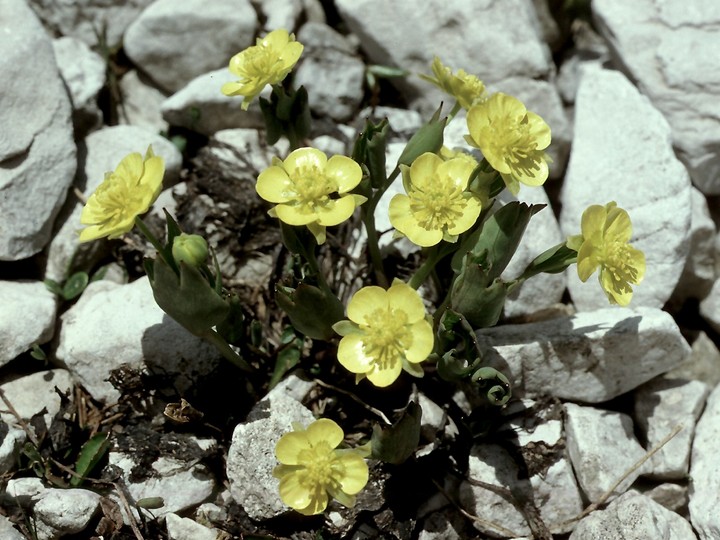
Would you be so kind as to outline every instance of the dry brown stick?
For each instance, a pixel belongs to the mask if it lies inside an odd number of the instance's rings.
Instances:
[[[138,540],[145,540],[141,532],[138,528],[131,508],[128,501],[123,492],[122,486],[117,482],[112,482],[112,483],[125,510],[128,515],[128,520],[133,532]]]
[[[349,397],[371,412],[383,419],[384,422],[388,425],[392,425],[392,423],[382,411],[373,407],[366,403],[360,398],[353,393],[330,384],[316,378],[312,380],[321,386],[338,392],[343,394]]]
[[[11,414],[15,417],[19,424],[30,440],[36,447],[39,447],[39,441],[36,436],[34,432],[20,415],[14,407],[7,398],[3,390],[0,387],[0,397],[8,409]]]

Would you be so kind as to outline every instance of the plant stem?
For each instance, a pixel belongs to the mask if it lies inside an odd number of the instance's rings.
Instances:
[[[152,233],[140,216],[136,216],[134,221],[136,225],[140,231],[146,238],[155,248],[160,254],[163,254],[164,247],[159,241]]]
[[[248,372],[252,372],[253,370],[249,364],[241,357],[236,353],[219,333],[211,328],[203,332],[200,336],[214,345],[226,359],[233,363],[237,367],[242,370]]]

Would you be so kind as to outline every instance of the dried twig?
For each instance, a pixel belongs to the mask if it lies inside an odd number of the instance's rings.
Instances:
[[[11,403],[7,398],[4,391],[0,387],[0,398],[4,403],[8,410],[16,419],[18,423],[26,434],[28,438],[38,448],[40,444],[35,434],[34,430],[30,429],[30,427],[20,415]]]
[[[316,378],[312,380],[323,387],[336,391],[349,397],[374,414],[378,416],[388,425],[392,425],[392,423],[385,414],[381,411],[369,405],[360,398],[354,394],[348,391],[335,386]]]

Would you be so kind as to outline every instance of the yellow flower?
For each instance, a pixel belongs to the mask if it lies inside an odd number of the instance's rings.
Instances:
[[[273,471],[273,476],[280,479],[279,490],[282,501],[290,507],[305,515],[321,514],[326,508],[331,496],[347,507],[353,507],[355,500],[355,495],[361,491],[368,481],[369,472],[367,464],[358,452],[351,450],[341,450],[335,449],[344,439],[344,432],[334,421],[327,419],[318,419],[303,430],[299,425],[294,431],[282,436],[276,445],[275,454],[280,464]]]
[[[436,245],[443,239],[450,242],[456,241],[459,235],[474,225],[481,211],[481,200],[475,195],[467,191],[469,178],[475,167],[475,161],[466,157],[459,157],[444,161],[440,156],[427,152],[418,157],[410,167],[402,166],[403,174],[403,181],[407,195],[399,194],[395,195],[390,202],[389,213],[390,222],[397,230],[419,246],[426,247]]]
[[[514,194],[518,194],[520,182],[529,186],[541,186],[548,177],[548,158],[544,151],[551,143],[551,133],[549,127],[540,116],[527,110],[521,101],[511,96],[501,93],[496,93],[486,100],[473,106],[467,113],[467,123],[470,134],[466,136],[467,142],[473,146],[479,148],[492,167],[500,173],[509,191]]]
[[[348,320],[338,322],[333,327],[338,334],[344,336],[340,341],[337,355],[340,363],[351,372],[356,374],[357,382],[366,376],[375,386],[386,387],[393,383],[403,369],[415,376],[423,376],[422,368],[418,364],[427,359],[433,348],[433,333],[431,325],[426,319],[426,310],[417,291],[396,278],[388,291],[376,286],[364,287],[354,294],[347,306]]]
[[[628,243],[632,234],[632,226],[628,212],[617,207],[614,201],[604,205],[592,205],[584,211],[581,223],[581,235],[570,237],[567,243],[570,248],[578,251],[577,268],[579,278],[584,282],[600,267],[599,281],[611,304],[625,306],[629,304],[633,293],[631,284],[637,285],[643,280],[646,266],[644,253]]]
[[[255,45],[248,48],[232,57],[229,63],[229,70],[238,77],[239,81],[224,84],[221,90],[223,94],[230,96],[243,95],[242,109],[246,111],[250,103],[268,84],[276,84],[282,81],[293,68],[303,51],[303,45],[295,40],[294,34],[289,34],[285,29],[278,29],[269,33],[263,38],[258,38]]]
[[[82,211],[80,223],[88,226],[80,231],[79,242],[85,242],[104,237],[114,239],[133,229],[135,217],[146,212],[159,195],[161,189],[164,172],[164,162],[162,158],[153,154],[152,147],[148,147],[144,159],[140,153],[131,153],[123,159],[114,172],[107,172],[103,181],[89,198]]]
[[[475,76],[467,73],[461,69],[454,75],[451,68],[444,65],[439,58],[435,56],[431,67],[434,77],[420,74],[421,78],[437,86],[446,93],[455,98],[463,109],[468,109],[473,105],[484,99],[485,87],[482,81]]]
[[[353,213],[356,207],[366,201],[365,197],[348,193],[359,184],[362,178],[362,171],[360,166],[350,158],[338,155],[328,158],[323,152],[312,148],[301,148],[294,151],[283,161],[275,158],[272,166],[266,169],[259,175],[256,186],[257,193],[266,201],[278,204],[269,211],[271,215],[290,225],[298,226],[306,225],[313,234],[319,244],[325,243],[326,235],[326,226],[334,226],[348,219]]]

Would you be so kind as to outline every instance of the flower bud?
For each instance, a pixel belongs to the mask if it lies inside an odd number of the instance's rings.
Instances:
[[[198,235],[182,233],[174,238],[172,248],[172,254],[175,261],[179,264],[183,262],[189,266],[198,267],[204,264],[208,256],[208,245],[204,238]]]

